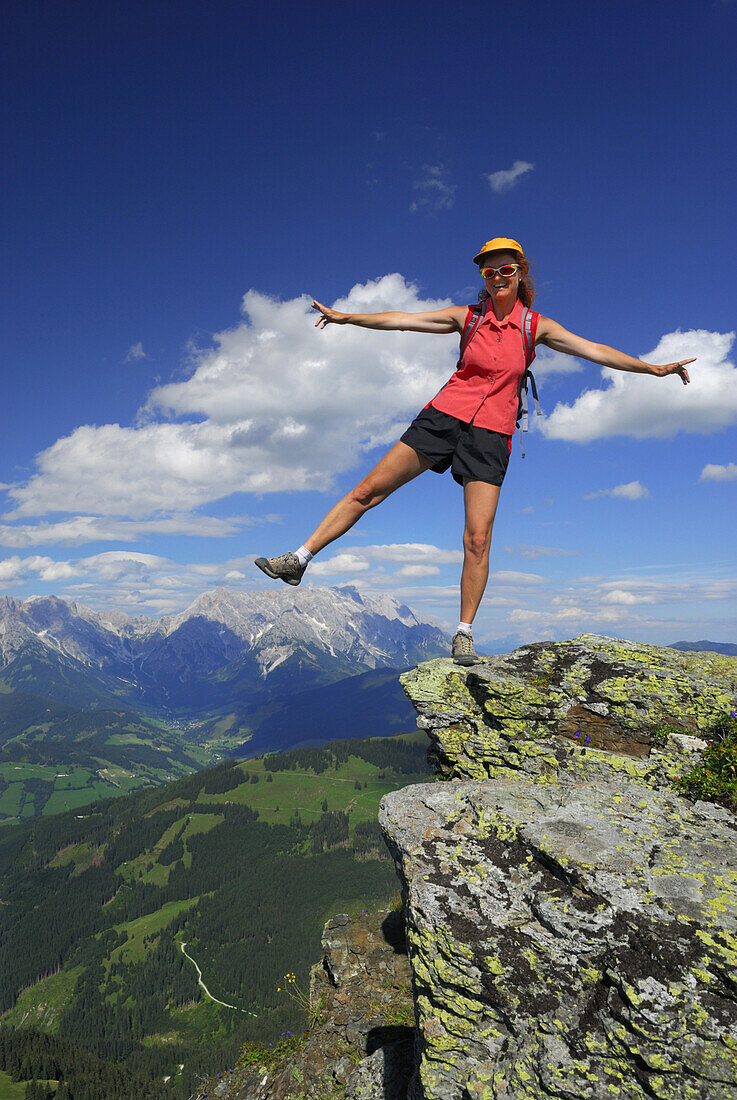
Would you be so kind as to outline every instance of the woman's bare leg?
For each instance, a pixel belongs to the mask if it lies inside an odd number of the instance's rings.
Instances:
[[[461,578],[461,602],[460,617],[462,623],[472,623],[482,598],[487,583],[489,571],[489,557],[492,530],[501,487],[478,481],[467,481],[464,487],[465,525],[463,541],[464,549],[464,560]]]
[[[342,535],[354,525],[366,511],[380,503],[395,490],[412,480],[431,466],[433,462],[421,455],[405,443],[398,441],[361,482],[331,509],[304,544],[313,555]]]

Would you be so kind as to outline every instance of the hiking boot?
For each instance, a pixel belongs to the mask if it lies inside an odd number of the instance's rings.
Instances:
[[[269,559],[262,557],[256,559],[254,564],[272,579],[280,579],[293,586],[299,585],[307,565],[302,565],[294,552],[288,552],[280,556]]]
[[[469,666],[477,663],[480,659],[476,653],[474,647],[472,635],[459,630],[454,636],[452,642],[452,656],[454,663],[465,666]]]

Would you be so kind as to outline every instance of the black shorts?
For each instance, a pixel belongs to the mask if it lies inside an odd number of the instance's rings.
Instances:
[[[477,480],[501,487],[507,468],[511,450],[511,436],[464,422],[429,405],[421,411],[401,437],[401,441],[434,463],[431,468],[434,472],[443,473],[450,467],[453,478],[459,485],[465,485],[466,481]]]

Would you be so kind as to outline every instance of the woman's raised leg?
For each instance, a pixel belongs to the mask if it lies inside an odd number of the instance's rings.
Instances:
[[[313,555],[349,530],[365,512],[379,504],[397,489],[430,468],[432,461],[420,454],[402,441],[398,441],[361,482],[357,485],[328,512],[311,536],[303,544]]]
[[[379,504],[396,489],[413,479],[434,464],[402,441],[398,441],[361,482],[330,510],[304,545],[296,553],[290,551],[275,558],[256,558],[254,564],[272,579],[280,579],[292,586],[300,583],[310,557],[350,529],[365,512]]]

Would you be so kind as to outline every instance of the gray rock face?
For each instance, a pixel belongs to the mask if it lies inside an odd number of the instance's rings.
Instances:
[[[223,1093],[226,1100],[315,1100],[335,1096],[368,1100],[737,1100],[737,818],[721,806],[688,802],[672,790],[673,780],[693,763],[710,718],[737,705],[737,659],[716,654],[687,653],[590,636],[563,643],[542,643],[464,670],[443,659],[420,666],[401,680],[430,736],[431,755],[443,780],[404,788],[383,798],[379,819],[400,877],[414,1002],[401,1037],[385,1029],[408,1007],[406,958],[398,954],[387,972],[379,941],[369,925],[340,916],[325,926],[325,963],[313,972],[312,999],[316,1005],[325,991],[326,1018],[288,1065]],[[399,998],[377,1014],[377,994],[391,981]],[[656,728],[663,720],[679,729],[665,740]]]
[[[379,817],[402,882],[419,1033],[413,1100],[539,1100],[540,1096],[580,1100],[737,1100],[737,830],[734,816],[720,806],[688,802],[672,791],[672,779],[694,762],[688,751],[711,716],[734,704],[737,666],[733,658],[670,651],[590,637],[556,645],[548,643],[462,671],[443,660],[420,666],[402,679],[431,736],[432,752],[445,781],[414,786],[385,796]],[[684,732],[662,746],[651,734],[657,721],[677,723]]]
[[[544,787],[527,780],[501,779],[497,782],[420,784],[384,797],[380,822],[392,844],[406,885],[410,945],[421,1034],[420,1096],[449,1100],[477,1096],[536,1100],[541,1096],[603,1098],[613,1097],[724,1098],[737,1096],[737,1006],[735,1002],[737,916],[724,885],[737,882],[737,832],[727,810],[701,803],[689,809],[676,795],[654,792],[631,782],[561,783]]]
[[[714,653],[687,653],[593,635],[584,635],[571,641],[528,645],[509,655],[489,658],[463,672],[446,658],[423,664],[401,676],[401,684],[420,714],[419,725],[428,731],[436,770],[443,778],[492,778],[503,773],[554,774],[569,760],[567,745],[607,751],[589,758],[608,768],[631,757],[643,763],[634,770],[652,773],[653,784],[667,781],[668,761],[650,752],[652,732],[659,722],[682,728],[684,735],[697,734],[718,714],[730,709],[737,696],[737,659]]]

